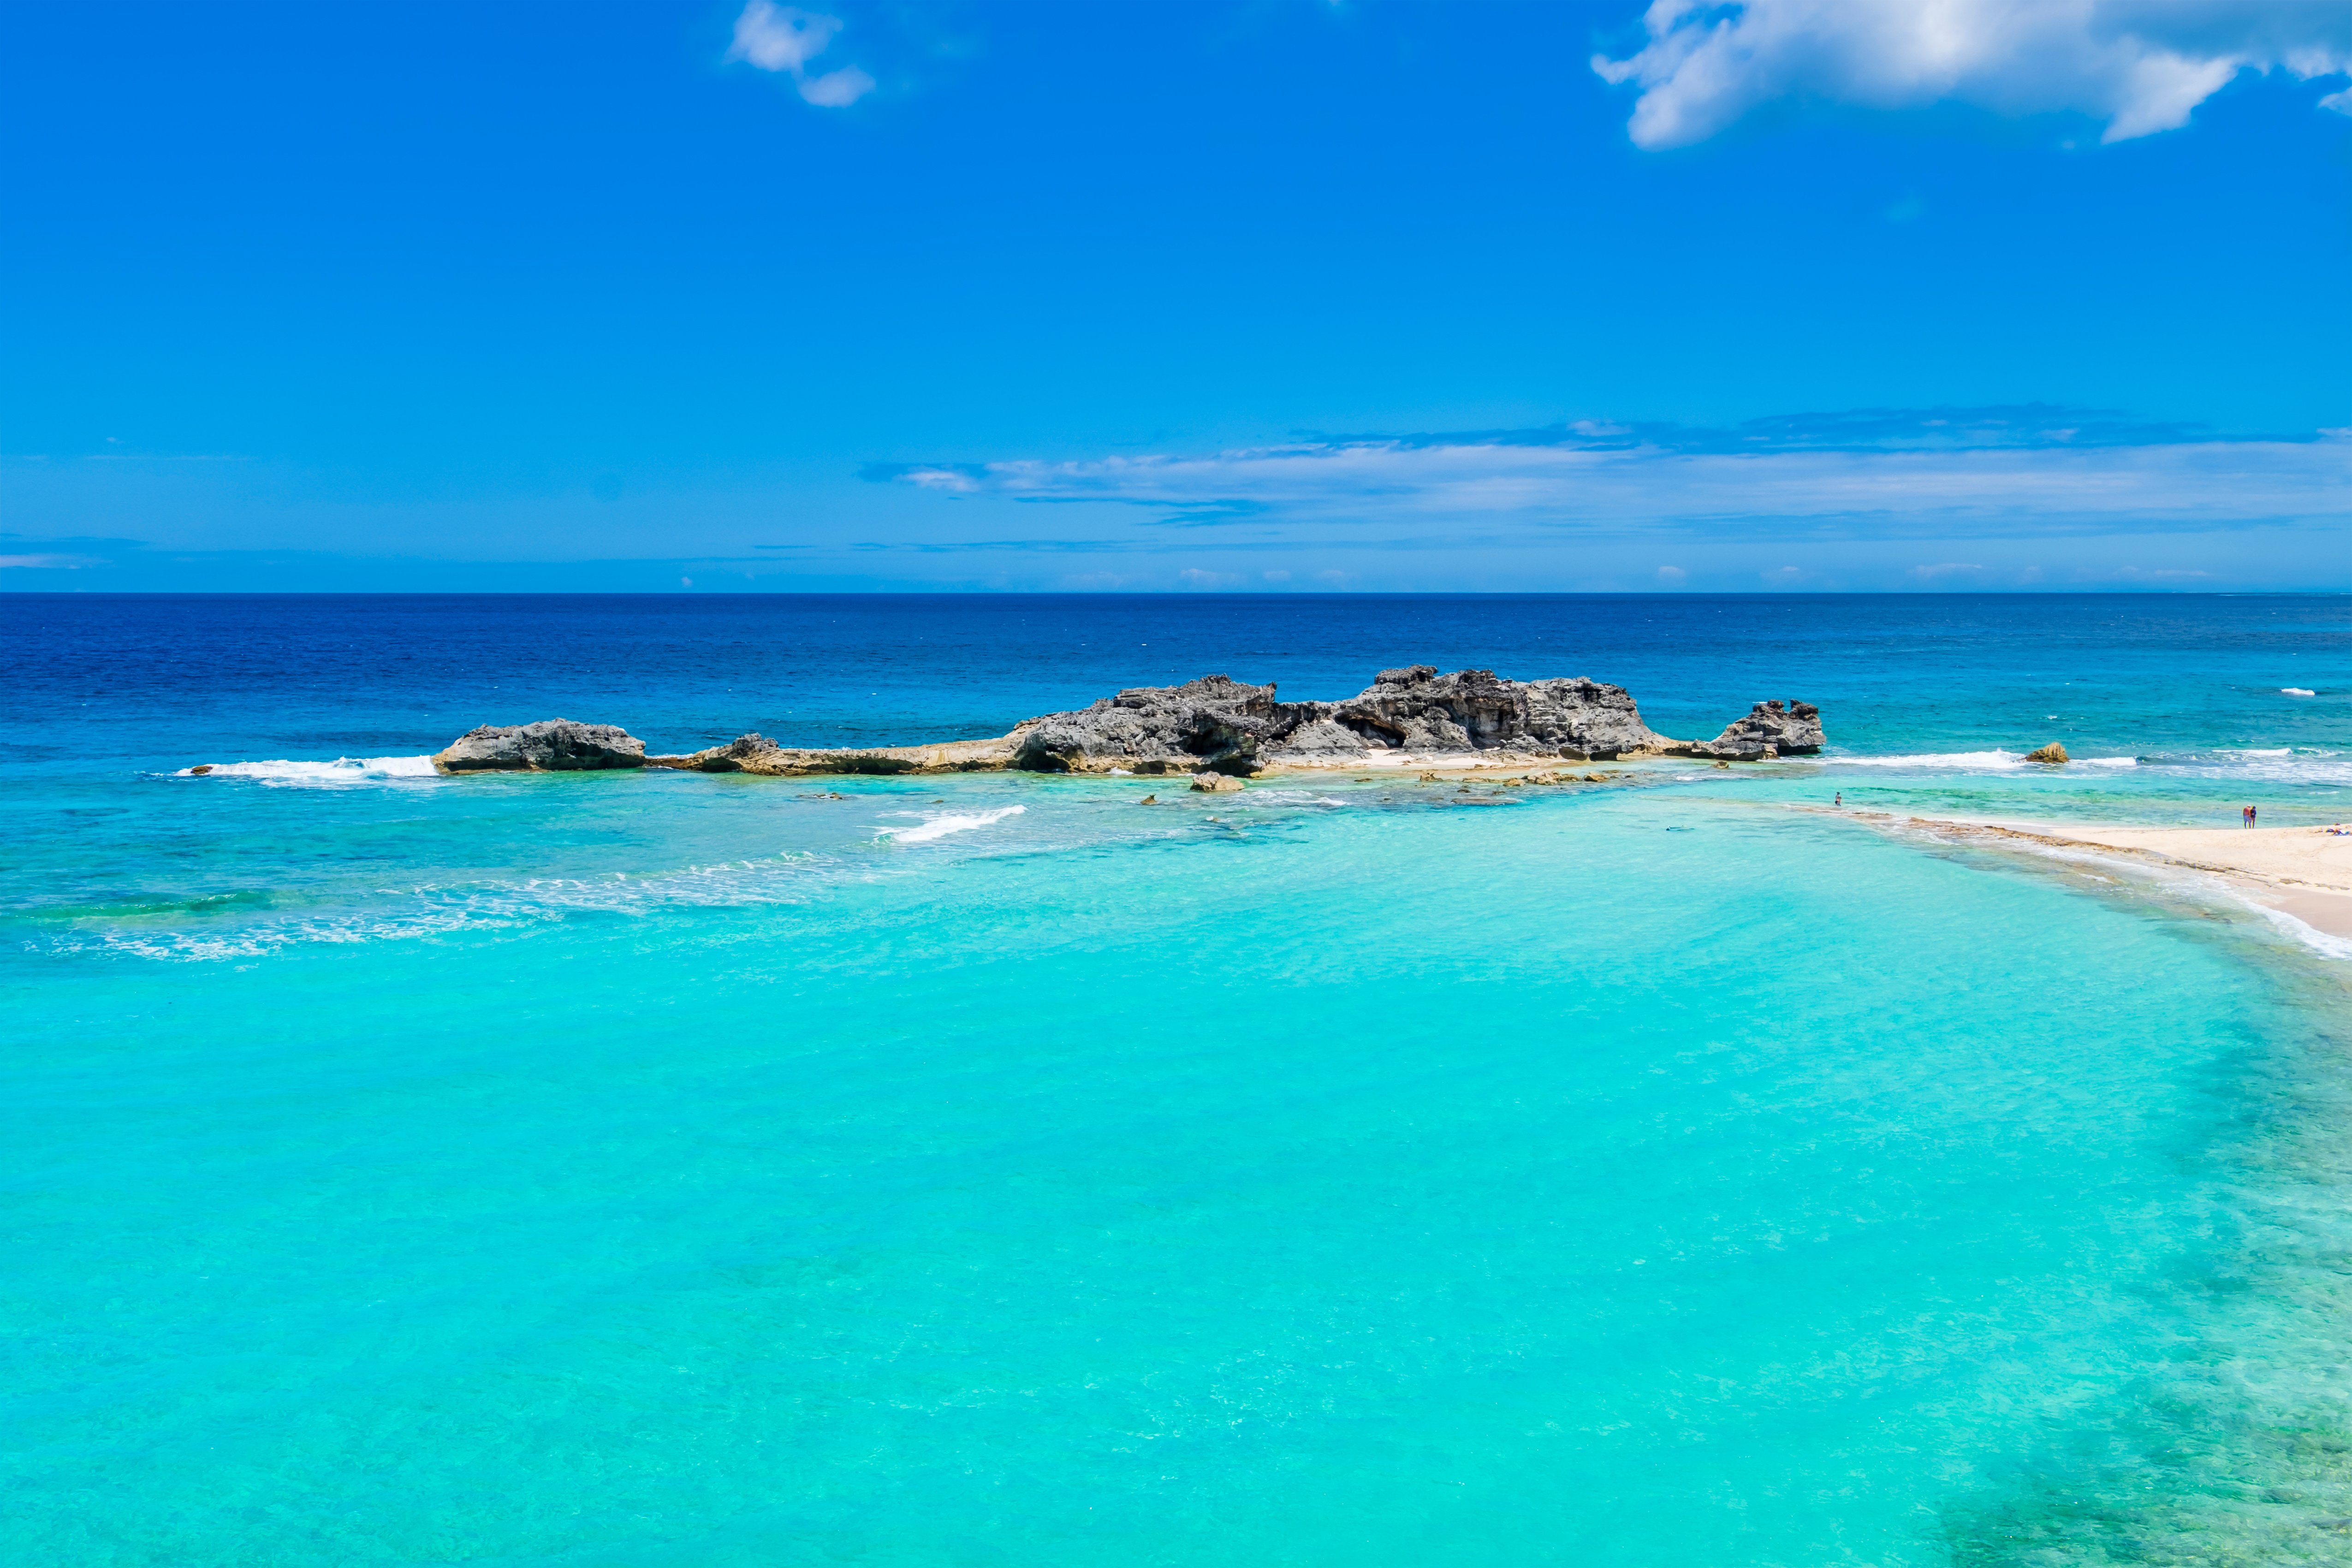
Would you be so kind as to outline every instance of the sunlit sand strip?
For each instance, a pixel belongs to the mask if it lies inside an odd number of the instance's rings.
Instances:
[[[2337,835],[2319,826],[2232,828],[2138,827],[1956,817],[1929,817],[1853,811],[1842,814],[1882,825],[1928,828],[1954,836],[2013,840],[2021,844],[2103,851],[2219,877],[2241,900],[2288,916],[2340,941],[2352,942],[2352,834]]]

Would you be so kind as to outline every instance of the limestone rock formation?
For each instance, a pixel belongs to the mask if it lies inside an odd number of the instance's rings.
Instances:
[[[588,771],[642,767],[646,761],[644,742],[617,726],[578,722],[559,718],[516,726],[482,726],[467,732],[431,759],[436,768],[446,774],[486,771]]]
[[[1030,719],[1002,737],[904,746],[827,749],[782,747],[757,733],[688,754],[646,757],[642,743],[617,728],[555,721],[471,731],[434,760],[442,772],[656,766],[707,772],[780,775],[929,773],[1010,769],[1033,772],[1243,776],[1271,767],[1366,763],[1384,753],[1414,756],[1494,752],[1507,758],[1601,760],[1660,753],[1741,760],[1817,751],[1823,741],[1817,709],[1807,703],[1762,702],[1712,742],[1680,742],[1651,731],[1625,689],[1577,677],[1515,682],[1481,668],[1443,673],[1427,664],[1381,670],[1372,687],[1341,702],[1282,702],[1273,684],[1253,685],[1216,674],[1171,687],[1129,689],[1087,708]]]
[[[1625,689],[1579,678],[1515,682],[1481,669],[1444,674],[1426,665],[1385,670],[1368,690],[1339,703],[1280,701],[1273,685],[1249,685],[1218,674],[1174,687],[1130,689],[1085,710],[1032,719],[1011,733],[1012,767],[1029,771],[1250,773],[1268,765],[1328,763],[1383,752],[1457,752],[1501,749],[1531,755],[1589,758],[1679,750],[1679,744],[1647,729]]]
[[[782,747],[754,731],[727,744],[685,754],[647,757],[647,765],[693,771],[791,776],[856,774],[884,775],[1003,770],[1011,764],[1013,736],[899,747],[829,749]]]
[[[2069,756],[2063,743],[2053,742],[2026,753],[2025,760],[2030,762],[2049,764],[2063,764],[2070,761]]]
[[[1754,761],[1768,757],[1818,752],[1825,739],[1816,706],[1810,703],[1775,700],[1756,703],[1750,712],[1726,728],[1713,742],[1696,742],[1689,749],[1694,755],[1724,759]]]
[[[1371,689],[1329,708],[1330,727],[1355,737],[1360,750],[1454,752],[1499,749],[1538,755],[1613,758],[1622,754],[1675,749],[1677,744],[1644,725],[1633,700],[1624,689],[1577,677],[1521,682],[1500,679],[1490,670],[1470,668],[1445,675],[1427,665],[1381,670]],[[1284,752],[1305,756],[1318,754],[1318,737],[1300,737],[1311,743],[1284,746]]]
[[[1239,779],[1230,774],[1211,771],[1205,771],[1192,775],[1189,785],[1192,791],[1209,793],[1236,791],[1244,787]]]
[[[1129,689],[1083,710],[1047,715],[1026,721],[1013,731],[1012,768],[1039,772],[1099,773],[1118,770],[1139,773],[1255,771],[1269,748],[1314,718],[1325,705],[1280,703],[1273,685],[1255,686],[1215,674],[1173,687]]]
[[[652,756],[647,759],[647,765],[709,773],[745,772],[746,764],[756,763],[782,748],[757,732],[751,732],[722,746],[710,747],[689,754]]]

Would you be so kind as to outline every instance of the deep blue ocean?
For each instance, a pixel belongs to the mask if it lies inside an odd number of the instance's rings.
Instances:
[[[1907,833],[1819,808],[2223,826],[2352,818],[2352,599],[2271,597],[223,597],[0,596],[0,1563],[49,1565],[2025,1565],[2352,1563],[2352,950],[2188,882]],[[469,727],[557,716],[624,724],[660,752],[761,732],[790,744],[876,743],[998,734],[1029,715],[1213,671],[1333,699],[1407,661],[1623,683],[1657,730],[1704,738],[1767,696],[1820,703],[1828,753],[1732,771],[1645,761],[1604,787],[1497,795],[1338,773],[1191,797],[1160,781],[1002,775],[822,781],[654,773],[436,778],[419,761]],[[2078,761],[2048,770],[2020,754],[2055,739]]]

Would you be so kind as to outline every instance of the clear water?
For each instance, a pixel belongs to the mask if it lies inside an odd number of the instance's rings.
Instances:
[[[1786,810],[1834,790],[1912,807],[2196,820],[2352,816],[2352,607],[2340,600],[92,600],[3,599],[0,1119],[0,1561],[68,1564],[2249,1563],[2352,1562],[2352,1160],[2347,966],[2227,902]],[[1001,777],[824,782],[651,774],[434,779],[404,763],[472,724],[567,713],[682,748],[756,728],[791,742],[983,733],[1123,685],[1219,668],[1329,697],[1406,658],[1624,680],[1669,732],[1707,732],[1765,694],[1822,701],[1838,758],[1733,773],[1653,763],[1624,785],[1473,807],[1456,788],[1336,778],[1178,798],[1153,782]],[[2050,739],[2136,765],[2028,771],[1998,755]],[[190,762],[266,763],[224,778],[175,776]]]

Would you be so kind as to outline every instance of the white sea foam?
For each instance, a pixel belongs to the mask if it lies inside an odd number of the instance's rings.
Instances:
[[[253,779],[276,787],[329,786],[394,779],[439,777],[428,755],[365,758],[339,758],[329,762],[289,760],[243,762],[212,765],[205,775],[194,775],[193,769],[179,770],[173,776],[201,776]]]
[[[2074,768],[2156,770],[2166,774],[2254,783],[2352,784],[2352,754],[2336,748],[2292,747],[2221,749],[2147,755],[2074,757],[2068,765]],[[2044,765],[2027,762],[2021,753],[1997,751],[1877,755],[1831,755],[1786,760],[1822,766],[1864,767],[1953,773],[2044,773]],[[2047,768],[2050,776],[2063,776],[2064,768]]]
[[[1311,805],[1332,806],[1345,806],[1354,803],[1342,798],[1314,793],[1310,790],[1260,787],[1250,791],[1244,798],[1249,805],[1281,806]]]
[[[2352,942],[2321,931],[2292,914],[2250,900],[2242,900],[2245,904],[2289,936],[2324,956],[2342,962],[2352,962]]]
[[[1996,750],[1977,752],[1860,756],[1843,755],[1806,759],[1816,763],[1862,766],[1938,769],[2010,770],[2036,764],[2028,764],[2022,754]]]
[[[2300,697],[2309,697],[2316,695],[2315,689],[2290,687],[2280,689],[2281,694]]]
[[[1024,805],[1015,805],[985,812],[964,814],[941,814],[918,824],[902,826],[886,826],[876,828],[877,836],[888,836],[900,844],[931,841],[953,834],[987,826],[1026,810]]]
[[[843,867],[818,857],[787,852],[761,861],[732,860],[667,869],[569,878],[547,877],[457,885],[374,889],[375,900],[357,907],[270,919],[219,930],[134,928],[73,931],[59,938],[60,950],[98,949],[146,959],[202,963],[263,958],[290,947],[324,943],[358,943],[438,938],[461,932],[520,929],[590,913],[633,917],[679,907],[739,908],[803,902],[828,883],[869,875],[871,870]]]

